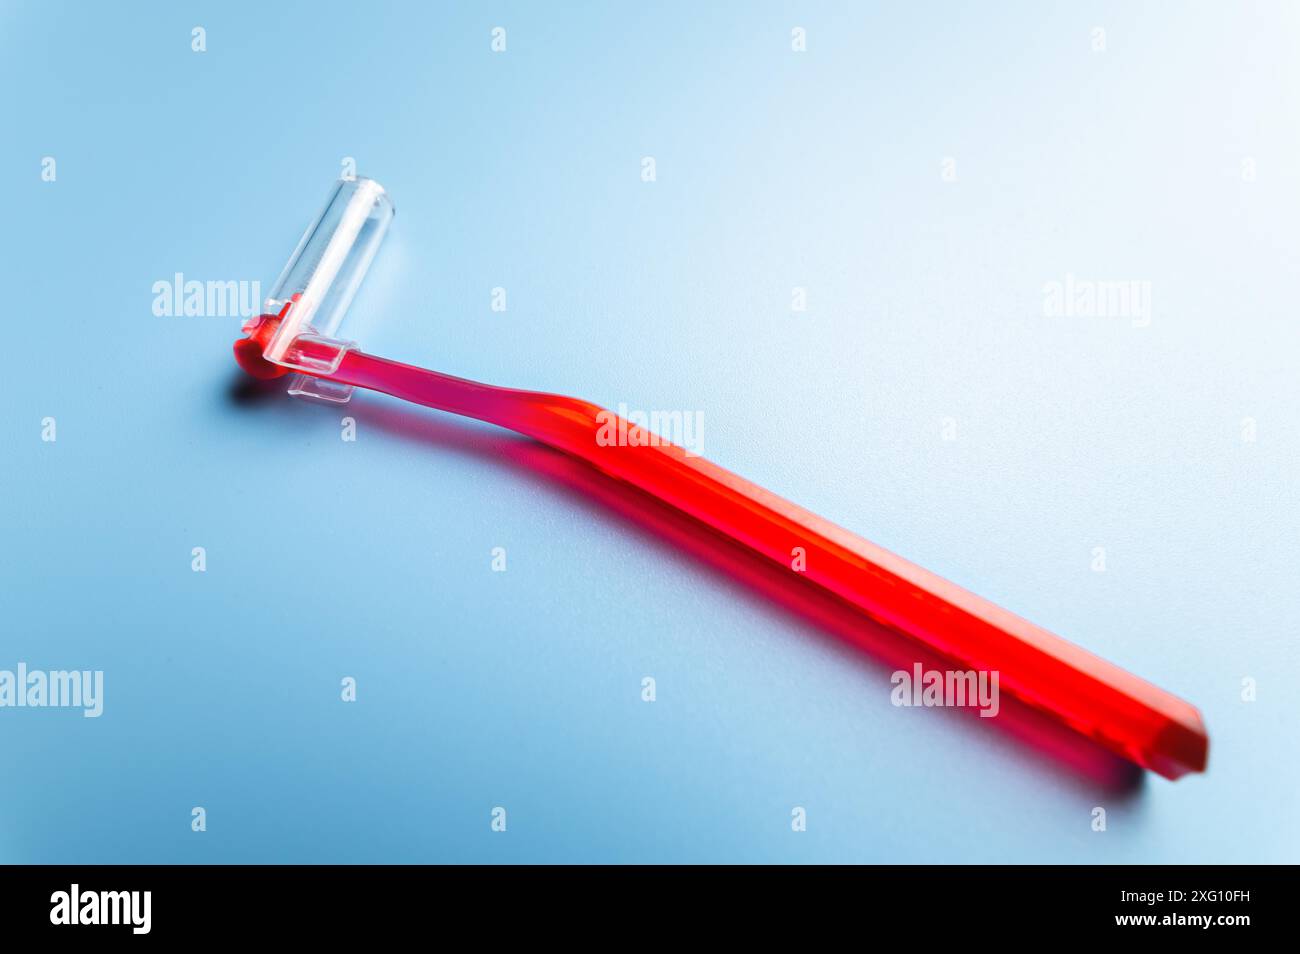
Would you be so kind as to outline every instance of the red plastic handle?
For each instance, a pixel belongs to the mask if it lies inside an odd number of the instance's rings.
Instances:
[[[1098,657],[708,461],[690,454],[593,404],[576,398],[484,385],[351,350],[329,379],[389,394],[404,400],[489,422],[519,432],[582,459],[611,476],[638,487],[767,558],[805,576],[878,621],[910,637],[967,669],[997,671],[1001,689],[1144,767],[1172,779],[1205,768],[1209,741],[1200,715],[1192,705]],[[612,424],[629,439],[613,443],[598,439]]]
[[[809,512],[584,400],[486,385],[349,350],[328,379],[393,395],[403,400],[489,422],[519,432],[579,458],[606,473],[656,497],[791,572],[797,572],[873,618],[969,670],[997,671],[1001,689],[1136,763],[1172,779],[1205,768],[1209,741],[1199,712],[1188,703],[1061,638]],[[237,362],[254,377],[276,377],[287,370],[262,358],[262,347],[278,323],[277,316],[263,316],[235,346]],[[613,431],[623,439],[604,440]]]

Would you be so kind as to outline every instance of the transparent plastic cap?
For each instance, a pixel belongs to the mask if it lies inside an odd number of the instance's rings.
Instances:
[[[339,336],[347,311],[389,227],[395,210],[383,186],[370,178],[356,177],[339,180],[320,214],[307,229],[264,303],[263,313],[281,316],[280,324],[263,351],[264,359],[292,369],[326,375],[336,371],[344,355],[357,344]],[[352,388],[304,375],[296,375],[289,392],[344,403]]]

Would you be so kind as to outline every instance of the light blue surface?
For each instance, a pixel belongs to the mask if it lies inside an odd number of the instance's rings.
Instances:
[[[340,4],[4,4],[0,5],[0,177],[9,227],[3,246],[5,383],[0,409],[0,668],[103,669],[105,713],[0,708],[0,862],[455,861],[1299,861],[1297,693],[1300,207],[1300,14],[1293,4],[900,4],[868,11],[831,4],[638,5]],[[385,320],[370,350],[463,376],[644,408],[701,410],[708,457],[1064,635],[1198,704],[1212,733],[1207,776],[1108,784],[977,719],[890,706],[889,663],[848,650],[820,628],[585,494],[562,464],[488,428],[363,395],[344,412],[240,389],[230,352],[237,319],[153,316],[153,282],[173,278],[272,281],[348,155],[391,190],[399,214],[355,309]],[[1151,282],[1152,323],[1044,316],[1043,287],[1066,277]],[[356,417],[357,442],[340,440],[341,413]],[[342,677],[358,680],[358,702],[339,701]],[[808,288],[808,311],[791,313],[792,287]],[[490,28],[507,28],[507,52],[490,51]],[[508,809],[508,831],[490,831],[492,807]],[[793,26],[807,28],[807,53],[789,49]],[[791,832],[792,807],[807,808],[808,831]],[[192,547],[206,547],[207,572],[191,573]],[[494,286],[507,288],[508,312],[489,309]],[[1094,805],[1108,809],[1107,832],[1090,830]],[[657,679],[657,702],[640,701],[642,677]],[[192,807],[207,809],[208,831],[191,832]],[[641,157],[656,158],[657,182],[641,181]],[[192,27],[206,28],[207,52],[191,51]],[[507,548],[508,572],[490,571],[496,546]],[[40,440],[44,417],[57,419],[57,442]]]

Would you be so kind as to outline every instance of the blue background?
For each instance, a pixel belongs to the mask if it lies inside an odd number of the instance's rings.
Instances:
[[[0,169],[8,233],[3,243],[5,372],[0,414],[0,667],[104,669],[106,712],[0,709],[0,860],[14,862],[458,861],[1297,861],[1298,411],[1300,13],[1293,4],[563,4],[134,4],[0,3]],[[363,394],[342,412],[241,383],[230,354],[238,319],[153,316],[153,282],[173,278],[272,281],[347,158],[389,187],[399,212],[354,312],[384,319],[368,350],[463,376],[641,408],[701,410],[706,456],[1099,653],[1199,705],[1212,735],[1209,773],[1173,783],[1022,738],[961,713],[890,706],[890,658],[849,648],[826,624],[746,581],[746,572],[557,457],[497,430]],[[1066,278],[1151,281],[1152,323],[1044,316],[1043,287]],[[358,679],[358,702],[340,702],[342,677]],[[357,442],[340,440],[341,415],[357,418]],[[807,28],[808,52],[791,52],[791,27]],[[207,573],[190,572],[193,546],[207,548]],[[791,312],[792,287],[808,288],[808,311]],[[207,808],[208,831],[191,832],[191,807]],[[492,807],[508,809],[508,831],[490,831]],[[507,288],[508,312],[490,310],[492,287]],[[641,157],[656,157],[658,181],[641,181]],[[657,679],[657,702],[640,701],[642,677]],[[495,546],[507,548],[508,572],[490,572]],[[207,52],[191,51],[191,27],[207,29]],[[807,809],[808,831],[791,832],[792,807]],[[1093,806],[1108,809],[1107,832],[1091,831]],[[506,53],[489,50],[496,25],[508,29]],[[39,439],[45,416],[57,418],[57,443]],[[41,181],[42,157],[57,159],[57,181]]]

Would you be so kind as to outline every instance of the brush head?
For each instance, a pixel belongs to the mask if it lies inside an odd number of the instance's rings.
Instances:
[[[248,337],[237,340],[233,346],[236,360],[241,369],[253,377],[262,380],[274,379],[288,373],[289,368],[267,361],[263,355],[266,343],[279,327],[280,319],[275,315],[263,314],[251,322],[243,329],[249,332]]]

